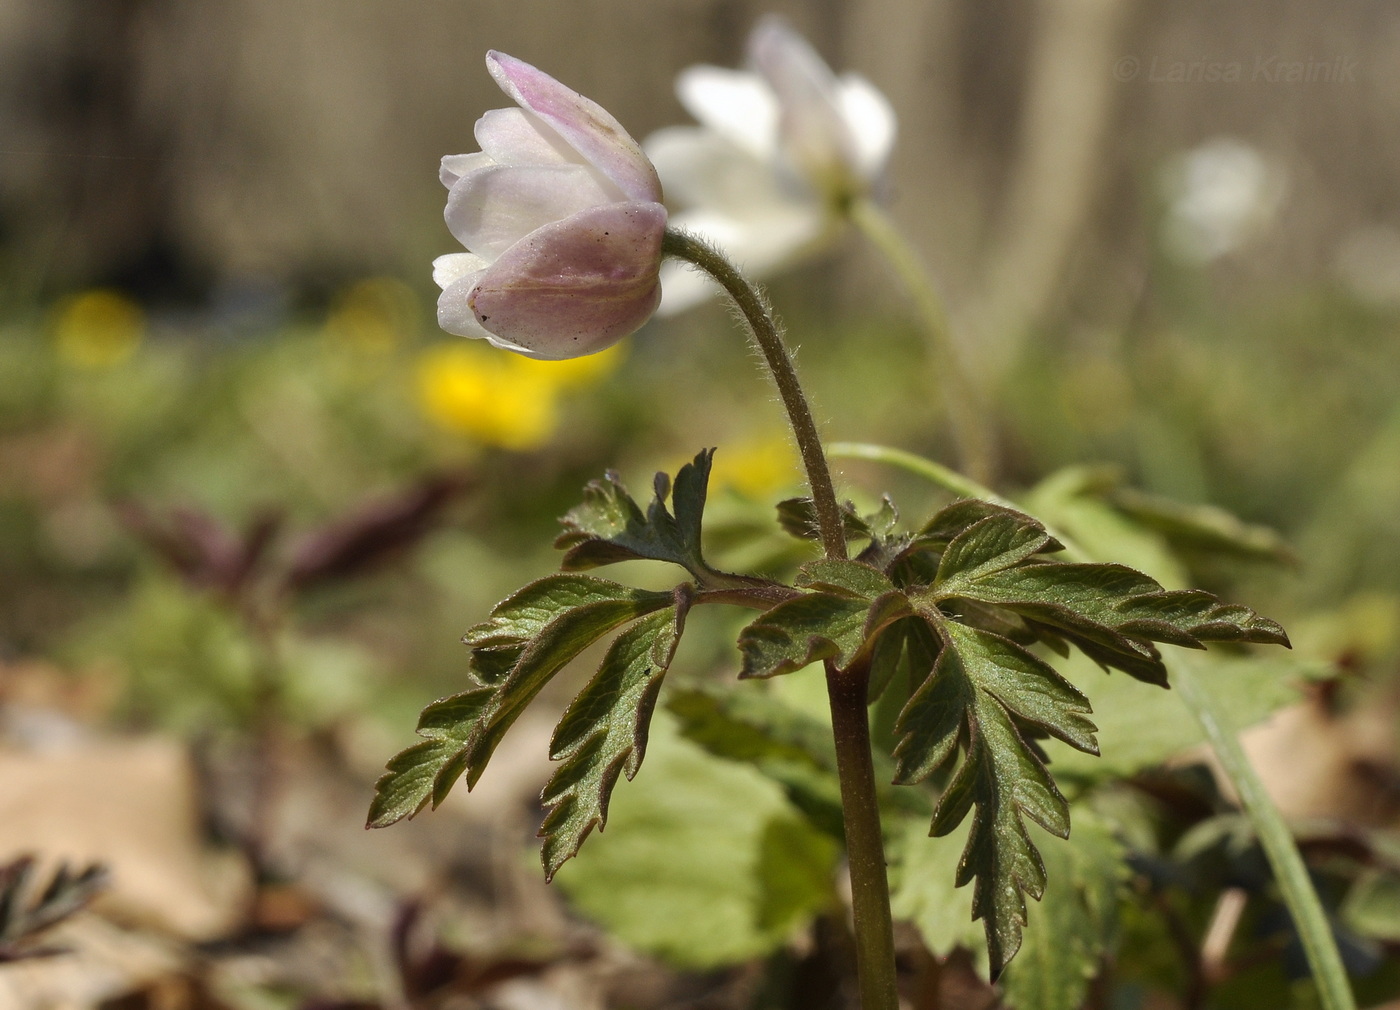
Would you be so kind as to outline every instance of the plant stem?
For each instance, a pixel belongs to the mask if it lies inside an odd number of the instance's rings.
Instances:
[[[1199,678],[1198,658],[1187,650],[1175,649],[1165,658],[1170,681],[1205,734],[1238,797],[1263,848],[1302,943],[1324,1010],[1355,1010],[1356,1004],[1328,919],[1292,835],[1244,753],[1228,714]],[[950,489],[998,503],[1005,502],[989,490],[926,459],[884,446],[855,443],[840,443],[832,447],[834,455],[876,460],[898,466]],[[1066,547],[1065,554],[1073,560],[1094,560],[1067,538],[1047,525],[1046,530]]]
[[[994,462],[991,444],[974,389],[961,368],[944,306],[917,254],[879,206],[867,197],[853,201],[849,210],[850,219],[896,271],[912,301],[926,333],[929,352],[945,398],[960,464],[977,482],[986,483],[993,479]]]
[[[875,784],[867,702],[869,670],[863,663],[841,671],[828,661],[825,668],[831,711],[851,883],[858,976],[863,1010],[897,1010],[898,1003],[888,882]],[[668,230],[662,247],[665,254],[687,261],[709,275],[727,292],[746,321],[773,378],[786,411],[803,460],[826,556],[840,560],[847,557],[844,527],[820,437],[777,322],[765,300],[720,253],[690,235]]]
[[[827,447],[828,457],[859,459],[889,464],[926,479],[960,497],[977,498],[1007,507],[1015,507],[1011,502],[1000,497],[979,483],[943,465],[905,450],[868,443],[836,442]]]
[[[713,278],[729,295],[749,326],[753,338],[763,356],[788,416],[806,472],[823,545],[828,558],[847,557],[844,529],[829,469],[814,419],[777,323],[765,298],[718,251],[688,233],[666,229],[662,253],[688,262]]]
[[[829,703],[831,709],[850,878],[861,1005],[865,1010],[893,1010],[898,1006],[889,889],[874,774],[867,704],[869,673],[868,664],[858,664],[842,671],[829,661],[825,665]]]
[[[1325,1010],[1355,1010],[1356,1005],[1329,922],[1292,836],[1245,754],[1224,708],[1219,705],[1199,677],[1197,657],[1175,649],[1169,665],[1170,680],[1202,728],[1228,778],[1234,786],[1270,864],[1301,941]]]

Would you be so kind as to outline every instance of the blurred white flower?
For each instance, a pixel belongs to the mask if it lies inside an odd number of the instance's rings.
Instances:
[[[677,97],[701,125],[670,127],[646,139],[645,150],[661,176],[668,196],[682,209],[671,217],[672,225],[710,240],[751,276],[768,275],[833,238],[851,201],[867,195],[883,170],[894,142],[896,123],[891,105],[871,83],[853,73],[837,77],[810,45],[780,18],[769,16],[755,28],[747,44],[748,71],[700,65],[687,68],[677,77]],[[663,268],[661,315],[683,311],[718,290],[701,274],[669,261]]]
[[[1183,154],[1167,167],[1163,181],[1169,205],[1163,234],[1169,250],[1183,260],[1206,264],[1236,250],[1267,227],[1276,215],[1284,193],[1283,170],[1268,161],[1258,150],[1239,140],[1227,137],[1211,140]]]

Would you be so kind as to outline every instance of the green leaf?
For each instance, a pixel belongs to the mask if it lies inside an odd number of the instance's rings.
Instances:
[[[777,504],[778,522],[785,532],[799,539],[820,541],[820,530],[815,508],[811,499],[804,497],[783,500]],[[840,509],[843,525],[847,540],[867,538],[873,541],[892,528],[895,517],[892,504],[885,499],[881,511],[870,517],[862,517],[850,502],[842,503]]]
[[[844,841],[844,827],[831,726],[778,699],[773,693],[755,688],[737,691],[697,684],[685,690],[671,691],[666,708],[675,716],[683,735],[715,756],[754,767],[768,778],[780,784],[791,802],[815,825],[838,841]]]
[[[1145,691],[1131,679],[1104,676],[1095,664],[1078,656],[1057,666],[1063,675],[1082,689],[1093,691],[1094,717],[1102,757],[1097,758],[1061,748],[1054,751],[1054,767],[1058,777],[1069,775],[1088,783],[1129,776],[1161,763],[1205,742],[1199,724],[1176,691]],[[1328,664],[1286,653],[1247,655],[1211,652],[1199,658],[1208,676],[1202,679],[1214,697],[1242,729],[1260,722],[1280,707],[1299,701],[1301,685],[1333,674]]]
[[[1157,532],[1179,549],[1285,564],[1296,564],[1297,556],[1277,532],[1267,527],[1243,522],[1232,514],[1215,506],[1186,504],[1126,487],[1115,487],[1108,492],[1108,501],[1141,527]]]
[[[913,543],[915,547],[934,547],[941,548],[977,524],[989,518],[1008,519],[1045,533],[1040,523],[1032,517],[1013,509],[978,499],[960,499],[945,507],[937,513],[916,533]],[[1046,550],[1059,549],[1056,545]],[[1046,536],[1052,545],[1056,542]]]
[[[926,680],[933,667],[939,646],[935,635],[922,617],[912,616],[893,622],[886,631],[877,638],[872,654],[868,700],[873,704],[893,682],[904,685],[904,699]]]
[[[831,660],[844,669],[892,622],[911,613],[908,601],[900,591],[891,591],[873,600],[824,592],[812,592],[781,603],[764,613],[740,633],[739,645],[743,658],[741,678],[770,677],[791,672],[821,660]]]
[[[513,629],[521,626],[519,599],[528,591],[533,602],[541,593],[531,591],[543,583],[555,582],[562,591],[550,597],[560,602],[561,609],[525,643],[512,669],[497,685],[490,700],[481,713],[468,742],[465,757],[468,787],[474,786],[508,728],[551,678],[588,646],[622,624],[676,603],[676,594],[641,590],[586,576],[555,576],[535,584],[501,604],[482,628],[489,628],[496,622]],[[476,648],[496,649],[500,630],[467,637],[469,642],[486,642]],[[435,786],[434,804],[440,803],[452,785],[440,776]]]
[[[1074,808],[1074,830],[1068,841],[1047,840],[1040,847],[1049,880],[1043,899],[1031,908],[1024,946],[1001,980],[1007,1004],[1017,1010],[1076,1010],[1085,1005],[1090,983],[1101,968],[1104,955],[1115,946],[1118,930],[1117,909],[1129,875],[1124,850],[1107,826],[1087,809]]]
[[[678,564],[704,583],[715,574],[701,555],[701,527],[714,449],[706,449],[678,471],[673,488],[665,473],[656,473],[653,499],[644,514],[615,473],[609,471],[601,481],[589,482],[584,491],[584,502],[560,520],[566,530],[557,539],[554,546],[567,551],[560,568],[574,572],[626,560],[650,559]],[[674,516],[666,505],[668,496],[674,507]]]
[[[895,589],[894,584],[881,572],[869,565],[856,561],[833,559],[819,559],[803,565],[799,571],[795,584],[800,587],[813,588],[838,595],[847,595],[860,599],[871,600]]]
[[[488,620],[473,626],[462,639],[471,650],[470,671],[478,682],[487,685],[499,685],[511,672],[529,642],[539,636],[549,623],[565,613],[595,604],[657,600],[661,606],[670,602],[670,594],[645,592],[614,582],[584,575],[553,575],[538,580],[525,586],[494,607]]]
[[[540,797],[549,809],[538,834],[544,839],[542,855],[547,879],[552,878],[564,861],[576,854],[589,832],[606,824],[609,799],[620,774],[633,779],[644,757],[652,713],[663,678],[675,653],[685,615],[680,610],[668,608],[642,618],[614,640],[593,679],[573,701],[554,731],[549,757],[561,762]]]
[[[1003,511],[980,520],[964,529],[948,543],[942,554],[935,583],[939,585],[969,583],[1020,564],[1035,554],[1060,547],[1037,522],[1008,511]]]
[[[1206,641],[1237,641],[1288,645],[1287,636],[1276,622],[1260,617],[1248,607],[1223,603],[1210,594],[1195,590],[1165,590],[1152,578],[1121,565],[1101,564],[1032,563],[986,571],[980,568],[959,571],[935,584],[930,595],[936,598],[964,598],[1005,608],[1072,641],[1106,667],[1117,667],[1137,678],[1165,686],[1166,674],[1151,640],[1201,649]]]
[[[891,911],[895,918],[911,922],[916,926],[926,945],[939,958],[945,957],[958,947],[971,949],[981,964],[980,970],[986,971],[986,942],[984,929],[975,922],[971,910],[971,893],[955,885],[961,853],[966,843],[969,825],[965,823],[945,837],[929,839],[926,819],[909,817],[892,827],[889,851],[891,862]]]
[[[992,972],[999,972],[1019,948],[1026,917],[1024,894],[1039,899],[1046,885],[1044,866],[1022,823],[1023,816],[1062,838],[1069,833],[1069,807],[1021,729],[1031,726],[1084,751],[1097,750],[1087,699],[1049,667],[1016,644],[991,633],[934,617],[943,645],[931,676],[909,701],[896,727],[903,735],[896,749],[899,782],[921,781],[951,758],[961,740],[967,753],[935,810],[931,832],[935,837],[950,832],[975,805],[978,810],[956,875],[959,886],[975,879],[973,915],[984,920]]]
[[[386,774],[377,781],[366,827],[384,827],[416,814],[434,797],[436,780],[444,777],[449,787],[464,769],[463,758],[468,741],[482,711],[493,696],[491,688],[478,688],[433,702],[422,711],[417,731],[425,740],[403,751],[389,761]]]
[[[816,912],[831,905],[838,844],[806,823],[784,797],[781,788],[752,768],[717,758],[678,736],[670,714],[658,711],[653,721],[650,749],[645,770],[612,800],[605,842],[585,847],[555,878],[582,913],[600,922],[623,942],[686,967],[704,969],[750,961],[777,949]]]

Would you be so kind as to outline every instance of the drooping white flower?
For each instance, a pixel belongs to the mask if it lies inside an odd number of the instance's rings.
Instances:
[[[661,243],[667,221],[658,174],[637,143],[606,110],[523,61],[492,51],[486,56],[490,74],[519,107],[487,111],[474,126],[481,152],[444,157],[439,177],[450,192],[444,216],[449,230],[468,250],[434,260],[434,279],[443,290],[438,303],[438,323],[450,333],[487,340],[493,345],[541,359],[566,359],[599,351],[638,329],[655,310],[660,298]]]
[[[688,68],[677,77],[677,97],[701,125],[672,127],[654,133],[643,145],[680,210],[670,223],[712,241],[752,277],[770,274],[822,245],[836,234],[850,201],[867,195],[882,173],[893,144],[896,125],[893,110],[883,95],[862,77],[850,73],[837,77],[810,45],[778,17],[761,20],[747,43],[747,71],[700,65]],[[662,315],[682,311],[717,290],[700,274],[669,262],[663,269]]]

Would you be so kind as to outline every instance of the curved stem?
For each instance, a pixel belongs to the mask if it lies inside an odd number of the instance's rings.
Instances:
[[[960,497],[977,498],[1007,507],[1017,507],[1009,501],[998,496],[988,488],[948,467],[908,451],[876,444],[851,442],[834,442],[827,447],[828,457],[858,459],[888,464],[922,477]]]
[[[994,462],[991,444],[974,388],[961,368],[943,304],[917,254],[877,204],[868,198],[853,201],[849,210],[850,219],[895,270],[912,301],[926,333],[930,356],[940,378],[961,466],[984,484],[993,478]]]
[[[858,664],[842,671],[828,660],[825,670],[832,720],[851,885],[858,974],[863,1010],[898,1010],[892,919],[882,833],[874,776],[867,701],[869,666]],[[844,526],[819,434],[779,328],[765,300],[720,253],[686,233],[667,230],[663,245],[663,253],[686,261],[708,274],[728,293],[743,316],[763,356],[787,412],[805,466],[824,549],[828,558],[847,558]]]
[[[663,253],[688,262],[713,278],[729,295],[749,326],[753,338],[763,356],[789,418],[808,479],[822,542],[828,557],[844,559],[847,555],[844,529],[829,469],[814,420],[778,326],[766,301],[724,256],[704,242],[686,233],[667,229],[663,241]]]
[[[1236,793],[1265,853],[1301,941],[1325,1010],[1355,1010],[1356,1004],[1328,919],[1292,835],[1241,747],[1229,715],[1198,677],[1197,658],[1185,650],[1175,649],[1165,658],[1171,682],[1203,731]],[[860,443],[836,443],[831,448],[832,455],[868,459],[890,464],[927,478],[956,493],[1005,504],[995,493],[922,457],[896,449]],[[1047,524],[1046,530],[1066,547],[1065,555],[1076,561],[1102,560],[1093,558]]]

